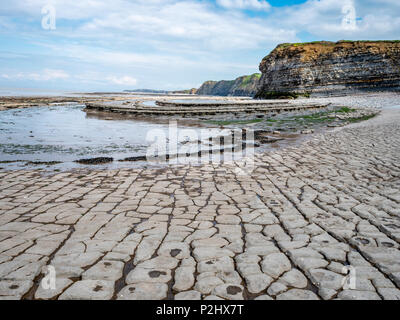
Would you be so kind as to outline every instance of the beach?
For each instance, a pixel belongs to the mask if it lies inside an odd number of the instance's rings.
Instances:
[[[32,168],[0,171],[0,299],[123,299],[133,300],[156,299],[195,300],[223,299],[268,300],[324,300],[339,299],[400,300],[400,179],[400,108],[389,108],[398,104],[398,94],[379,95],[323,98],[348,107],[373,107],[382,109],[381,114],[369,120],[309,136],[306,141],[275,150],[256,154],[251,171],[243,166],[243,161],[194,165],[171,165],[158,168],[122,168],[105,170],[85,168],[55,172]],[[42,284],[50,267],[56,273],[56,287],[47,291]]]

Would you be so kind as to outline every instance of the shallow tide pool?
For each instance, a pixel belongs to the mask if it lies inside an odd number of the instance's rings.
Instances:
[[[101,118],[86,113],[81,105],[69,106],[35,107],[24,109],[16,109],[0,112],[0,162],[4,162],[0,166],[3,167],[5,162],[19,160],[47,162],[53,161],[70,162],[81,159],[100,157],[113,157],[115,161],[129,157],[145,156],[149,146],[157,140],[148,140],[148,135],[153,135],[154,139],[159,139],[160,132],[164,133],[167,138],[170,130],[168,123],[155,123],[131,119],[126,120],[107,118]],[[210,137],[215,137],[225,133],[222,129],[178,126],[178,143],[183,144],[192,142],[197,143],[199,139],[205,142]]]

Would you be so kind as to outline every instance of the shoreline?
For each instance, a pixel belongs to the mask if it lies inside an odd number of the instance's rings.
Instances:
[[[169,166],[161,169],[80,170],[50,174],[37,170],[0,171],[0,268],[2,272],[0,298],[27,299],[102,299],[139,300],[148,298],[165,299],[192,299],[299,300],[398,299],[400,295],[400,222],[399,218],[400,160],[400,110],[395,112],[383,111],[382,115],[371,120],[320,135],[309,136],[310,140],[299,145],[257,155],[251,171],[242,163]],[[45,291],[39,286],[42,276],[36,271],[43,266],[53,266],[57,274],[57,290]],[[343,288],[344,268],[353,268],[358,276],[354,287]]]
[[[306,141],[312,139],[316,136],[334,131],[337,127],[323,126],[315,129],[308,129],[295,133],[275,131],[255,130],[254,133],[256,137],[254,141],[247,141],[243,140],[243,146],[237,150],[236,146],[231,147],[223,145],[216,149],[214,148],[207,150],[200,147],[204,142],[198,145],[200,151],[196,151],[189,154],[180,153],[174,154],[166,154],[153,159],[146,159],[146,156],[135,155],[137,156],[120,155],[115,158],[113,154],[109,155],[95,157],[77,158],[74,160],[64,160],[60,157],[47,160],[28,160],[23,158],[14,160],[0,160],[0,168],[3,170],[28,170],[38,168],[38,170],[58,172],[68,172],[72,170],[88,169],[89,170],[109,170],[137,168],[135,169],[147,168],[160,169],[173,166],[189,164],[193,166],[199,166],[210,163],[217,164],[211,160],[209,162],[206,158],[212,158],[219,155],[224,159],[231,154],[236,159],[232,162],[241,161],[243,157],[238,154],[238,150],[242,150],[245,154],[250,153],[257,156],[287,148],[299,146]],[[233,132],[242,131],[242,134],[252,128],[238,128],[233,127],[223,129]],[[196,128],[207,128],[198,123],[192,123],[188,128],[192,126]],[[220,136],[213,139],[216,143],[226,136]],[[347,125],[338,127],[344,129]],[[250,148],[253,149],[248,152],[246,150]],[[227,162],[223,160],[221,163]]]

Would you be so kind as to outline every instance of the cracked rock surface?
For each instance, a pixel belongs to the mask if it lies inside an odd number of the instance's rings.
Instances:
[[[237,163],[171,166],[160,169],[125,169],[104,171],[92,170],[44,174],[41,170],[0,171],[0,299],[173,299],[194,300],[227,299],[231,300],[252,299],[263,300],[400,299],[400,111],[389,111],[372,120],[319,136],[301,145],[256,156],[254,170],[246,174],[239,173]],[[45,289],[43,284],[48,266],[53,266],[56,273],[56,289]]]

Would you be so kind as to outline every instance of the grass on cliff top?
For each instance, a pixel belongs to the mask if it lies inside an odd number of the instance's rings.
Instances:
[[[250,84],[253,80],[254,79],[259,80],[261,78],[261,74],[260,73],[256,73],[245,77],[240,85],[240,87],[244,87]]]
[[[331,46],[336,44],[335,42],[323,41],[313,41],[313,42],[295,43],[285,43],[278,45],[277,49],[278,48],[282,48],[295,47],[300,47],[305,45],[316,44]]]
[[[353,40],[341,40],[336,43],[400,43],[400,40]]]
[[[341,43],[400,43],[400,40],[341,40],[337,42],[325,41],[315,41],[311,42],[295,43],[284,43],[277,46],[277,48],[284,49],[284,48],[293,47],[301,47],[307,45],[315,44],[329,46],[334,46]]]

